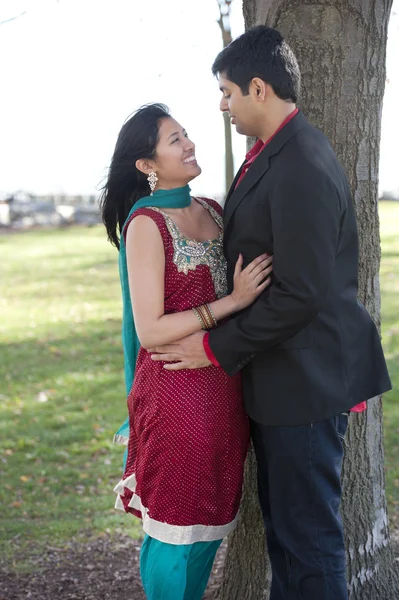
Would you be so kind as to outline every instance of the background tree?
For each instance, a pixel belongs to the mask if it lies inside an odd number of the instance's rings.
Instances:
[[[13,16],[3,19],[0,18],[0,26],[13,21],[21,17],[26,14],[26,11],[24,11],[20,13],[14,16]]]
[[[302,92],[299,105],[311,122],[327,135],[347,173],[352,191],[358,222],[360,247],[359,268],[359,298],[365,305],[378,326],[380,326],[380,300],[379,281],[380,247],[378,211],[378,173],[381,113],[385,82],[385,69],[387,30],[392,0],[325,0],[321,3],[293,0],[242,0],[246,28],[258,24],[266,24],[281,31],[297,56],[302,71]],[[382,413],[381,398],[371,400],[365,415],[352,415],[347,437],[343,476],[344,489],[342,510],[345,523],[350,600],[396,600],[399,596],[399,582],[390,542],[385,491]],[[223,582],[218,597],[222,600],[260,600],[268,597],[268,590],[264,583],[269,577],[268,567],[262,558],[263,532],[257,505],[254,461],[252,455],[247,464],[246,485],[241,522],[229,545]]]
[[[223,115],[225,136],[225,189],[227,193],[234,178],[234,162],[232,144],[231,122],[228,113],[224,111]],[[219,8],[220,16],[218,20],[222,35],[223,47],[226,47],[232,40],[230,21],[230,16],[232,0],[217,0]]]

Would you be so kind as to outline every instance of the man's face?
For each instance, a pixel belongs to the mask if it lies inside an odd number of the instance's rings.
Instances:
[[[219,73],[219,87],[223,95],[220,104],[220,108],[222,112],[228,112],[232,123],[236,126],[236,131],[240,134],[251,136],[257,136],[257,129],[256,125],[258,113],[258,107],[251,94],[251,85],[249,95],[244,95],[238,85],[227,79],[224,73]]]

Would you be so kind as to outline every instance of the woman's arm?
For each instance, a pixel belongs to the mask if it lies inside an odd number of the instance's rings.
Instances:
[[[140,344],[146,349],[171,343],[202,329],[199,320],[191,309],[180,313],[164,314],[164,291],[165,259],[163,243],[160,233],[154,221],[149,217],[141,215],[133,219],[128,228],[126,239],[126,249],[129,285],[135,324]],[[253,302],[270,282],[270,278],[266,279],[271,271],[270,260],[260,257],[241,272],[242,258],[236,268],[235,288],[233,293],[220,300],[210,303],[211,308],[217,321],[229,316]]]

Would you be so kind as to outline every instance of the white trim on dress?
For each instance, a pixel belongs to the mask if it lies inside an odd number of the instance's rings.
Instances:
[[[124,436],[120,434],[115,434],[113,438],[113,443],[122,445],[127,446],[128,446],[129,438],[128,436]]]
[[[118,494],[115,505],[116,509],[126,512],[121,498],[124,494],[124,487],[133,492],[133,496],[128,506],[141,512],[144,532],[150,536],[162,542],[177,545],[191,544],[197,542],[208,542],[222,539],[235,529],[238,519],[238,513],[230,523],[219,526],[209,526],[200,524],[185,526],[172,525],[165,522],[160,522],[150,517],[148,513],[148,508],[144,507],[139,496],[135,493],[136,483],[136,478],[134,474],[121,481],[115,486],[114,491]]]

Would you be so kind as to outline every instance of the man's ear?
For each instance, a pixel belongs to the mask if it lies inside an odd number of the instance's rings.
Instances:
[[[270,86],[264,81],[260,78],[257,77],[253,78],[250,85],[253,93],[259,101],[264,101],[266,97],[268,94],[268,88],[270,88]]]
[[[136,168],[143,173],[147,175],[151,172],[155,170],[154,165],[147,159],[138,159],[135,164]]]

